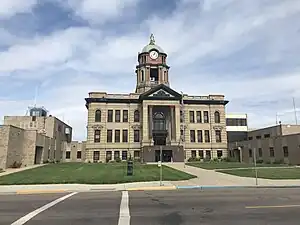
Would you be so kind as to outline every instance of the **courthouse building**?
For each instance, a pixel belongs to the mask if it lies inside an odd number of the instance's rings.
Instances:
[[[224,99],[224,95],[191,96],[187,94],[182,94],[171,88],[169,80],[171,75],[167,61],[167,54],[156,43],[152,34],[149,42],[138,55],[138,63],[136,67],[136,88],[134,93],[124,94],[111,94],[104,92],[90,92],[89,97],[85,99],[88,113],[86,152],[85,157],[86,161],[94,162],[114,160],[118,159],[125,160],[130,156],[139,159],[144,162],[152,162],[159,161],[160,157],[159,150],[161,145],[163,150],[163,161],[181,162],[191,157],[210,158],[219,158],[227,156],[227,141],[225,111],[225,105],[229,102]]]

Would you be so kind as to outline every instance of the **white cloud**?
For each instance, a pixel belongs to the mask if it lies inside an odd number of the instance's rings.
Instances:
[[[18,13],[30,12],[35,5],[37,4],[37,0],[1,0],[0,3],[0,18],[8,18]]]
[[[68,0],[69,7],[71,7],[76,13],[76,14],[89,21],[90,23],[95,24],[101,24],[105,23],[108,19],[111,19],[117,17],[122,13],[123,13],[126,8],[135,6],[138,2],[140,0],[108,0],[110,1],[102,0]]]

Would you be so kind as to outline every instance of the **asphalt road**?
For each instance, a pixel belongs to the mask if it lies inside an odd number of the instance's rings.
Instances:
[[[156,191],[109,192],[70,193],[27,195],[0,195],[0,225],[5,225],[9,224],[18,225],[53,225],[90,225],[94,224],[115,225],[197,225],[201,224],[210,225],[268,225],[298,225],[300,220],[300,189],[290,189],[262,189],[192,190]]]

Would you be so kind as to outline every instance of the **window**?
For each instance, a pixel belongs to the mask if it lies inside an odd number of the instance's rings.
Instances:
[[[220,143],[221,141],[222,143],[221,135],[221,131],[219,130],[215,130],[216,142]]]
[[[245,119],[239,118],[227,118],[226,121],[226,126],[247,126],[247,119],[243,118]]]
[[[223,151],[221,150],[217,150],[217,158],[220,159],[223,155]]]
[[[115,130],[115,143],[119,143],[120,141],[120,130]]]
[[[252,137],[248,137],[248,140],[252,140],[254,138]]]
[[[190,142],[195,142],[195,130],[190,130]]]
[[[258,153],[259,157],[262,157],[262,148],[258,148]]]
[[[135,110],[134,113],[134,122],[140,122],[140,115],[139,110]]]
[[[144,79],[144,72],[145,71],[141,70],[141,80],[143,83]]]
[[[66,159],[70,159],[71,157],[71,153],[72,152],[68,151],[66,153]]]
[[[120,151],[114,151],[114,160],[120,159]]]
[[[206,157],[207,159],[211,159],[211,151],[210,150],[206,150]]]
[[[194,111],[189,111],[189,117],[190,123],[194,123],[195,121],[194,115]]]
[[[165,117],[163,113],[159,112],[160,113],[155,113],[153,120],[153,130],[159,131],[166,130],[166,124]]]
[[[259,134],[257,137],[256,135],[256,139],[261,139],[261,136]]]
[[[192,150],[191,153],[191,158],[194,158],[192,159],[196,158],[196,150]]]
[[[184,130],[182,129],[181,128],[180,133],[180,134],[183,139],[184,134]]]
[[[96,110],[95,113],[95,122],[101,122],[101,111],[100,110]]]
[[[182,110],[180,110],[180,122],[183,123],[184,121],[184,115]]]
[[[289,155],[288,148],[289,147],[285,146],[284,145],[283,150],[284,157],[288,157]]]
[[[209,123],[209,116],[208,111],[205,111],[203,112],[204,116],[204,123]]]
[[[249,149],[249,156],[251,159],[252,155],[252,149]]]
[[[197,130],[197,141],[201,143],[203,142],[203,137],[202,130]]]
[[[107,141],[108,143],[112,143],[112,130],[107,130]]]
[[[93,154],[93,161],[95,162],[99,161],[100,157],[100,151],[94,151]]]
[[[123,122],[128,122],[128,110],[123,110]]]
[[[36,116],[32,116],[32,121],[36,121]]]
[[[275,155],[274,148],[272,147],[269,148],[270,153],[270,157],[274,157]]]
[[[270,138],[270,134],[264,134],[264,138]]]
[[[203,160],[204,156],[203,150],[199,150],[198,153],[201,160],[202,158]]]
[[[61,132],[62,130],[62,126],[60,125],[59,124],[57,128],[58,132]]]
[[[214,116],[215,123],[220,123],[220,113],[217,111],[215,111]]]
[[[108,115],[107,122],[113,122],[113,110],[108,110]]]
[[[120,110],[115,110],[115,122],[120,122],[121,120],[121,114],[120,116],[121,112]]]
[[[136,158],[140,158],[140,151],[134,151],[134,156],[135,160]]]
[[[202,118],[201,111],[197,111],[196,114],[196,122],[198,123],[202,123]]]
[[[99,130],[95,130],[94,133],[94,141],[95,143],[99,143],[100,141],[101,131]]]
[[[106,159],[107,161],[112,160],[112,151],[107,151],[106,154]]]
[[[77,159],[81,159],[82,152],[81,151],[77,151]]]
[[[205,142],[208,143],[210,142],[210,135],[209,130],[205,130],[204,133],[205,138]]]
[[[140,130],[134,130],[134,142],[140,142]]]
[[[128,141],[128,130],[122,130],[122,142],[127,143]]]
[[[122,151],[122,160],[127,160],[127,151]]]

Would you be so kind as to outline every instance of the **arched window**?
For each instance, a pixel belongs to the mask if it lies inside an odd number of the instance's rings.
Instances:
[[[215,111],[214,116],[215,123],[220,123],[220,113],[217,111]]]
[[[101,110],[96,110],[95,113],[95,122],[101,122]]]
[[[139,110],[135,110],[134,113],[134,122],[140,122],[140,115]]]
[[[166,130],[166,124],[165,117],[163,113],[159,112],[160,113],[155,113],[153,117],[153,130]]]

